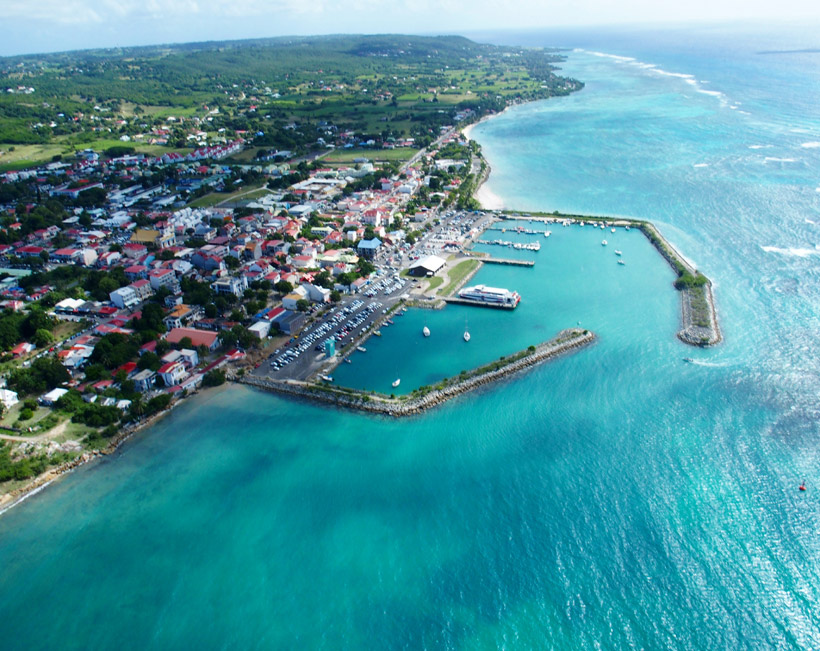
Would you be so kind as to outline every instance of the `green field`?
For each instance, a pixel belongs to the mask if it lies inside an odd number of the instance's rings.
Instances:
[[[322,161],[326,163],[336,164],[351,163],[358,158],[367,158],[372,161],[377,162],[386,162],[395,161],[402,162],[411,159],[418,151],[417,149],[407,148],[398,148],[396,149],[358,149],[336,150],[322,157]]]
[[[448,271],[448,277],[450,282],[437,293],[441,296],[449,296],[463,279],[468,274],[478,266],[480,262],[476,260],[463,260]]]

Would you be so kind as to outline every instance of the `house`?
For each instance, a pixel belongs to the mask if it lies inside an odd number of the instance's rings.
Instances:
[[[248,287],[247,279],[243,276],[238,277],[223,277],[211,284],[211,288],[218,294],[231,294],[238,297],[242,296],[243,293]]]
[[[125,268],[124,271],[126,277],[129,281],[133,282],[137,280],[143,279],[147,279],[149,268],[143,265],[132,265]]]
[[[162,361],[165,363],[178,362],[182,363],[186,369],[190,370],[197,366],[199,359],[197,351],[192,349],[182,349],[180,350],[172,350],[162,357]]]
[[[172,344],[177,344],[186,337],[190,339],[193,347],[197,348],[203,345],[207,347],[210,351],[216,350],[219,345],[218,335],[214,332],[184,327],[174,328],[165,336],[165,340]]]
[[[198,311],[196,311],[189,306],[184,304],[180,304],[175,306],[172,310],[163,320],[163,322],[169,330],[175,328],[179,328],[189,323],[196,316]]]
[[[157,374],[163,381],[166,387],[171,387],[178,384],[189,375],[181,362],[170,362],[165,364],[158,369]]]
[[[9,409],[19,402],[18,395],[16,392],[5,389],[0,389],[0,402],[6,408],[4,409]]]
[[[124,256],[133,259],[140,259],[147,255],[148,251],[146,246],[141,243],[129,242],[122,246]]]
[[[149,369],[145,369],[134,375],[132,379],[137,391],[142,392],[149,391],[155,384],[156,373]]]
[[[34,350],[35,345],[27,342],[22,342],[11,349],[11,352],[15,358],[20,357],[29,353]]]
[[[68,393],[68,390],[63,388],[56,388],[51,391],[41,396],[38,400],[42,406],[52,406],[62,397]]]

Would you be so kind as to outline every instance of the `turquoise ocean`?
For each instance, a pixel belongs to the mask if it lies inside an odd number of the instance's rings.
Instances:
[[[820,645],[820,103],[820,40],[808,30],[690,28],[664,31],[593,31],[489,35],[497,41],[569,47],[562,71],[587,83],[584,90],[569,97],[518,106],[472,130],[494,169],[485,191],[506,207],[647,217],[713,281],[725,343],[708,350],[688,348],[675,339],[680,311],[671,271],[639,233],[552,226],[552,235],[514,235],[521,241],[541,240],[541,251],[519,253],[537,262],[532,269],[485,266],[474,281],[519,290],[523,303],[514,313],[451,307],[439,312],[409,311],[336,372],[336,382],[386,391],[398,375],[401,393],[542,341],[579,322],[599,335],[595,345],[401,422],[328,408],[232,386],[200,394],[101,462],[86,466],[0,516],[0,648],[521,649],[813,649]],[[627,264],[616,265],[615,247]]]

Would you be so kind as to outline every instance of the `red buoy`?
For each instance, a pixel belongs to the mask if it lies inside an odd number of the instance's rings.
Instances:
[[[806,491],[806,489],[805,482],[804,482],[800,484],[799,489],[801,491]]]

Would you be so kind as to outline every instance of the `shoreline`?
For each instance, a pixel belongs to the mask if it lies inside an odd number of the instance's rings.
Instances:
[[[582,215],[540,211],[522,211],[502,207],[505,201],[484,187],[493,169],[480,151],[477,155],[485,165],[485,172],[472,195],[484,211],[502,213],[499,217],[506,219],[519,217],[552,223],[565,221],[587,223],[604,223],[614,226],[632,226],[640,229],[660,255],[666,260],[679,279],[686,273],[695,279],[703,278],[702,284],[674,288],[681,294],[681,327],[676,336],[684,344],[699,347],[707,347],[717,345],[723,341],[715,304],[712,281],[697,270],[695,266],[664,237],[654,223],[648,220],[625,217]],[[505,113],[510,107],[499,113],[486,116],[474,124],[469,125],[462,130],[462,135],[469,140],[474,126]],[[705,307],[706,322],[702,321]],[[700,312],[700,318],[696,317],[695,312]]]
[[[108,444],[101,449],[84,452],[74,459],[49,469],[43,473],[31,479],[29,483],[0,496],[0,517],[4,514],[47,487],[78,468],[117,452],[124,443],[142,430],[154,424],[167,415],[171,413],[176,406],[182,403],[197,392],[181,400],[178,400],[166,409],[151,416],[139,422],[125,427],[109,440]]]

